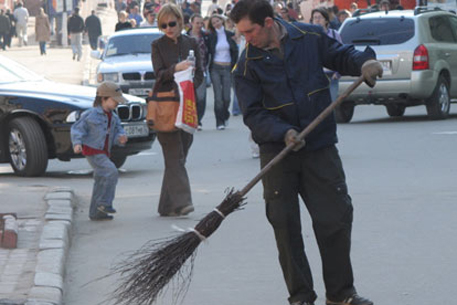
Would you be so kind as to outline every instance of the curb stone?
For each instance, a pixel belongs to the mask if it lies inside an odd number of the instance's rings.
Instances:
[[[75,206],[75,197],[73,189],[68,187],[58,187],[49,191],[44,197],[48,207],[45,214],[43,231],[42,232],[37,257],[38,257],[35,272],[34,285],[31,290],[27,300],[24,305],[61,305],[63,296],[63,282],[65,271],[65,265],[70,245],[70,238],[73,222],[73,213]]]

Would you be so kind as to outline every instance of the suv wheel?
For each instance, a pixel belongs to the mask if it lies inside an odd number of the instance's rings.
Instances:
[[[48,162],[48,154],[46,140],[42,130],[38,123],[33,119],[29,117],[20,117],[12,120],[8,126],[8,148],[10,163],[13,169],[17,175],[29,177],[42,175],[46,170]]]
[[[387,104],[386,107],[387,112],[389,116],[394,117],[400,117],[404,115],[405,110],[406,106],[405,105],[393,104]]]
[[[444,119],[448,116],[450,109],[450,100],[449,87],[448,83],[442,74],[438,79],[437,85],[434,90],[432,94],[426,101],[427,113],[431,119]]]
[[[349,101],[345,102],[344,102],[335,108],[335,118],[337,123],[346,123],[350,122],[353,116],[354,112],[355,105],[354,102]]]

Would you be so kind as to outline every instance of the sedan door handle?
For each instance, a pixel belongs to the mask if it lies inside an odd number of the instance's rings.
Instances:
[[[451,54],[452,53],[446,52],[444,54],[445,57],[449,57]]]

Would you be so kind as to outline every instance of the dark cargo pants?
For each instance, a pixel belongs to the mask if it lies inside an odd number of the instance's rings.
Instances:
[[[314,291],[311,270],[305,252],[301,229],[299,200],[298,195],[302,198],[311,217],[315,234],[321,255],[327,298],[333,300],[340,300],[355,293],[350,255],[351,233],[353,210],[350,196],[348,195],[344,172],[338,152],[334,145],[314,152],[293,152],[270,170],[262,180],[263,184],[267,218],[273,227],[279,254],[279,260],[290,296],[289,302],[303,301],[314,302],[317,296]],[[261,164],[263,168],[277,153],[261,152]]]

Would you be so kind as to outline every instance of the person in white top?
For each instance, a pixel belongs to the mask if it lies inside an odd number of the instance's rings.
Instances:
[[[27,45],[28,38],[27,35],[27,24],[29,16],[29,14],[28,10],[24,7],[23,6],[22,2],[18,2],[17,7],[14,11],[13,14],[16,20],[16,33],[19,40],[19,46],[22,46],[22,44]]]
[[[156,15],[157,14],[152,11],[151,11],[147,13],[146,18],[143,22],[140,23],[140,27],[157,27]]]
[[[238,58],[238,47],[234,39],[234,33],[226,30],[224,26],[224,17],[221,15],[213,14],[210,18],[208,27],[210,32],[209,45],[210,62],[209,67],[214,94],[214,109],[216,121],[216,128],[219,130],[223,130],[226,128],[230,114],[229,110],[231,90],[231,71],[235,64]]]

